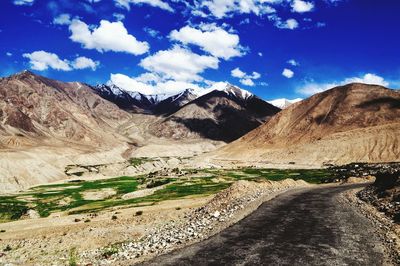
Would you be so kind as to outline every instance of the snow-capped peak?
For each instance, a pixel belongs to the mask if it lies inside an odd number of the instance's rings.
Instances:
[[[294,103],[298,102],[302,100],[301,98],[291,99],[282,98],[273,100],[266,101],[269,103],[279,108],[284,109],[288,107]]]
[[[236,87],[232,85],[228,84],[226,88],[224,90],[226,93],[236,95],[234,96],[239,97],[243,99],[246,99],[252,96],[253,96],[253,94],[246,90]]]

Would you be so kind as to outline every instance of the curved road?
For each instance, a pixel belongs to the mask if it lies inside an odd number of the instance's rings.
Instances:
[[[348,189],[359,187],[360,185],[325,187],[298,190],[285,193],[261,205],[258,210],[239,222],[207,240],[156,258],[144,265],[302,265],[382,265],[384,258],[384,247],[373,229],[373,224],[366,218],[347,205],[338,202],[338,195]]]

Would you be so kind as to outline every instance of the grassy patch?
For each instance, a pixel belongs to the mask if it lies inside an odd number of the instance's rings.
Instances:
[[[147,157],[137,157],[129,159],[129,163],[133,166],[138,166],[147,162],[151,162],[155,161],[155,159]]]
[[[47,185],[35,187],[25,192],[16,195],[0,197],[0,222],[4,222],[18,219],[30,209],[35,209],[43,218],[54,212],[66,211],[70,214],[96,212],[108,208],[119,206],[147,206],[163,201],[195,196],[205,196],[214,194],[230,186],[236,180],[250,180],[254,181],[267,179],[277,181],[289,178],[296,180],[302,179],[310,183],[323,183],[330,179],[333,174],[330,170],[320,169],[311,170],[297,169],[271,169],[243,168],[241,169],[185,169],[185,176],[162,176],[157,172],[134,177],[124,176],[102,180],[90,181],[74,180],[74,182]],[[156,191],[151,195],[143,197],[123,200],[122,195],[141,189],[156,187],[166,185],[161,189]],[[104,189],[114,189],[115,194],[102,199],[90,200],[84,198],[85,192],[100,192]],[[134,158],[132,164],[142,163],[148,159]]]

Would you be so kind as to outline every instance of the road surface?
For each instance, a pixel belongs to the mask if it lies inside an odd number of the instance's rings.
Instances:
[[[261,205],[260,208],[244,219],[209,239],[165,255],[158,257],[143,265],[300,265],[382,265],[384,260],[384,247],[373,228],[373,224],[366,218],[354,210],[351,206],[338,202],[338,197],[341,192],[361,185],[350,185],[348,186],[322,187],[309,189],[304,189],[285,193]]]

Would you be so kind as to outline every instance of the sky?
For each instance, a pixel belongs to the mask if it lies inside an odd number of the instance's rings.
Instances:
[[[104,83],[113,83],[128,90],[134,90],[147,94],[166,93],[171,95],[187,88],[198,90],[220,88],[228,82],[254,93],[264,99],[289,98],[304,98],[335,86],[353,82],[361,82],[386,86],[392,88],[400,88],[400,1],[396,0],[198,0],[185,1],[180,0],[0,0],[0,76],[7,76],[26,69],[51,78],[66,81],[79,81],[94,85]]]

